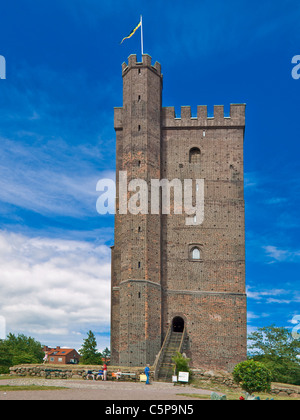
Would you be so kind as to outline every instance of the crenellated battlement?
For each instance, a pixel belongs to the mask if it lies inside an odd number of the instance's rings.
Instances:
[[[147,67],[154,71],[159,75],[161,75],[161,65],[160,63],[156,61],[153,67],[152,63],[152,59],[151,56],[147,54],[143,54],[142,57],[142,62],[137,62],[137,58],[136,54],[133,54],[128,57],[128,64],[124,63],[123,61],[122,68],[122,75],[125,76],[130,69],[133,68],[140,68]]]
[[[162,128],[166,128],[207,127],[227,127],[238,126],[245,127],[245,104],[230,104],[230,117],[224,117],[224,105],[214,105],[214,116],[209,118],[206,105],[201,105],[197,107],[197,117],[191,117],[191,106],[181,106],[181,118],[176,117],[175,111],[175,107],[162,107]]]
[[[193,128],[240,127],[245,127],[245,110],[246,104],[230,104],[230,117],[224,117],[224,105],[214,105],[214,113],[213,117],[208,116],[207,107],[206,105],[201,105],[197,107],[197,117],[191,117],[191,106],[181,106],[181,117],[176,116],[174,107],[162,107],[162,129]],[[123,123],[123,107],[116,107],[114,110],[114,123],[115,129],[122,129]]]
[[[239,127],[243,128],[245,125],[245,104],[230,104],[230,113],[228,117],[224,115],[224,105],[215,105],[213,116],[208,116],[207,107],[206,105],[199,105],[197,108],[197,116],[192,118],[191,107],[189,106],[182,106],[180,117],[176,116],[174,107],[163,107],[159,110],[161,113],[161,129],[200,128],[214,128]],[[161,67],[160,63],[156,61],[154,65],[152,65],[152,59],[150,55],[146,54],[142,54],[142,61],[138,63],[136,54],[133,54],[128,57],[128,64],[124,62],[122,65],[122,76],[124,77],[129,73],[131,69],[135,69],[137,74],[142,74],[142,68],[149,70],[160,77],[162,80]],[[121,130],[123,127],[124,110],[121,106],[114,109],[114,125],[116,130]],[[137,101],[141,99],[140,106],[143,106],[144,99],[142,93],[139,93],[136,98]],[[145,84],[147,79],[140,79],[145,81]],[[133,83],[131,80],[127,83]]]

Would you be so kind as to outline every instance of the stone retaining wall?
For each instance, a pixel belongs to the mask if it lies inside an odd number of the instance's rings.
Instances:
[[[62,365],[44,364],[42,365],[20,365],[14,366],[10,368],[10,374],[16,376],[24,376],[49,378],[74,379],[85,379],[87,374],[88,369],[96,372],[102,369],[102,366],[96,365]],[[122,367],[121,370],[122,373],[134,373],[137,375],[134,377],[122,377],[122,381],[126,381],[139,380],[139,376],[143,373],[144,368],[128,368]],[[107,377],[108,380],[115,380],[112,377],[112,373],[117,371],[119,367],[108,366]]]
[[[192,371],[192,375],[193,379],[199,380],[208,383],[217,383],[225,385],[234,388],[238,388],[238,385],[234,382],[232,374],[226,371],[220,370],[213,370],[197,369],[193,369]]]

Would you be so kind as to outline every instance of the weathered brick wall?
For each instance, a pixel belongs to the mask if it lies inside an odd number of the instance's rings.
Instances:
[[[187,324],[189,343],[188,353],[193,367],[202,366],[221,368],[229,370],[237,363],[246,358],[246,308],[245,285],[245,259],[243,170],[244,105],[231,106],[231,118],[224,118],[222,106],[215,107],[215,118],[207,118],[206,107],[198,107],[198,118],[190,118],[190,107],[182,107],[181,118],[174,118],[174,108],[163,108],[162,146],[163,178],[196,179],[204,179],[204,222],[198,226],[185,226],[185,215],[172,215],[164,217],[162,226],[163,278],[164,293],[163,302],[163,328],[164,334],[175,316],[181,316]],[[189,152],[194,146],[200,149],[200,162],[190,163]],[[201,259],[193,262],[189,257],[190,249],[196,245],[200,247]]]

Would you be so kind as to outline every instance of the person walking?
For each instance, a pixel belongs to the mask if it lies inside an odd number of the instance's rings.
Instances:
[[[146,378],[146,385],[151,383],[149,382],[150,374],[150,368],[148,363],[147,366],[145,368],[144,372],[146,376],[147,380]]]
[[[45,351],[45,355],[43,359],[43,364],[44,364],[48,362],[48,353],[46,352]]]

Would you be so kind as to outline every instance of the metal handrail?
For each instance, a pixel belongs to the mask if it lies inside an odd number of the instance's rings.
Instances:
[[[178,352],[181,353],[182,351],[182,349],[185,337],[186,337],[186,326],[185,324],[184,328],[180,344]]]

